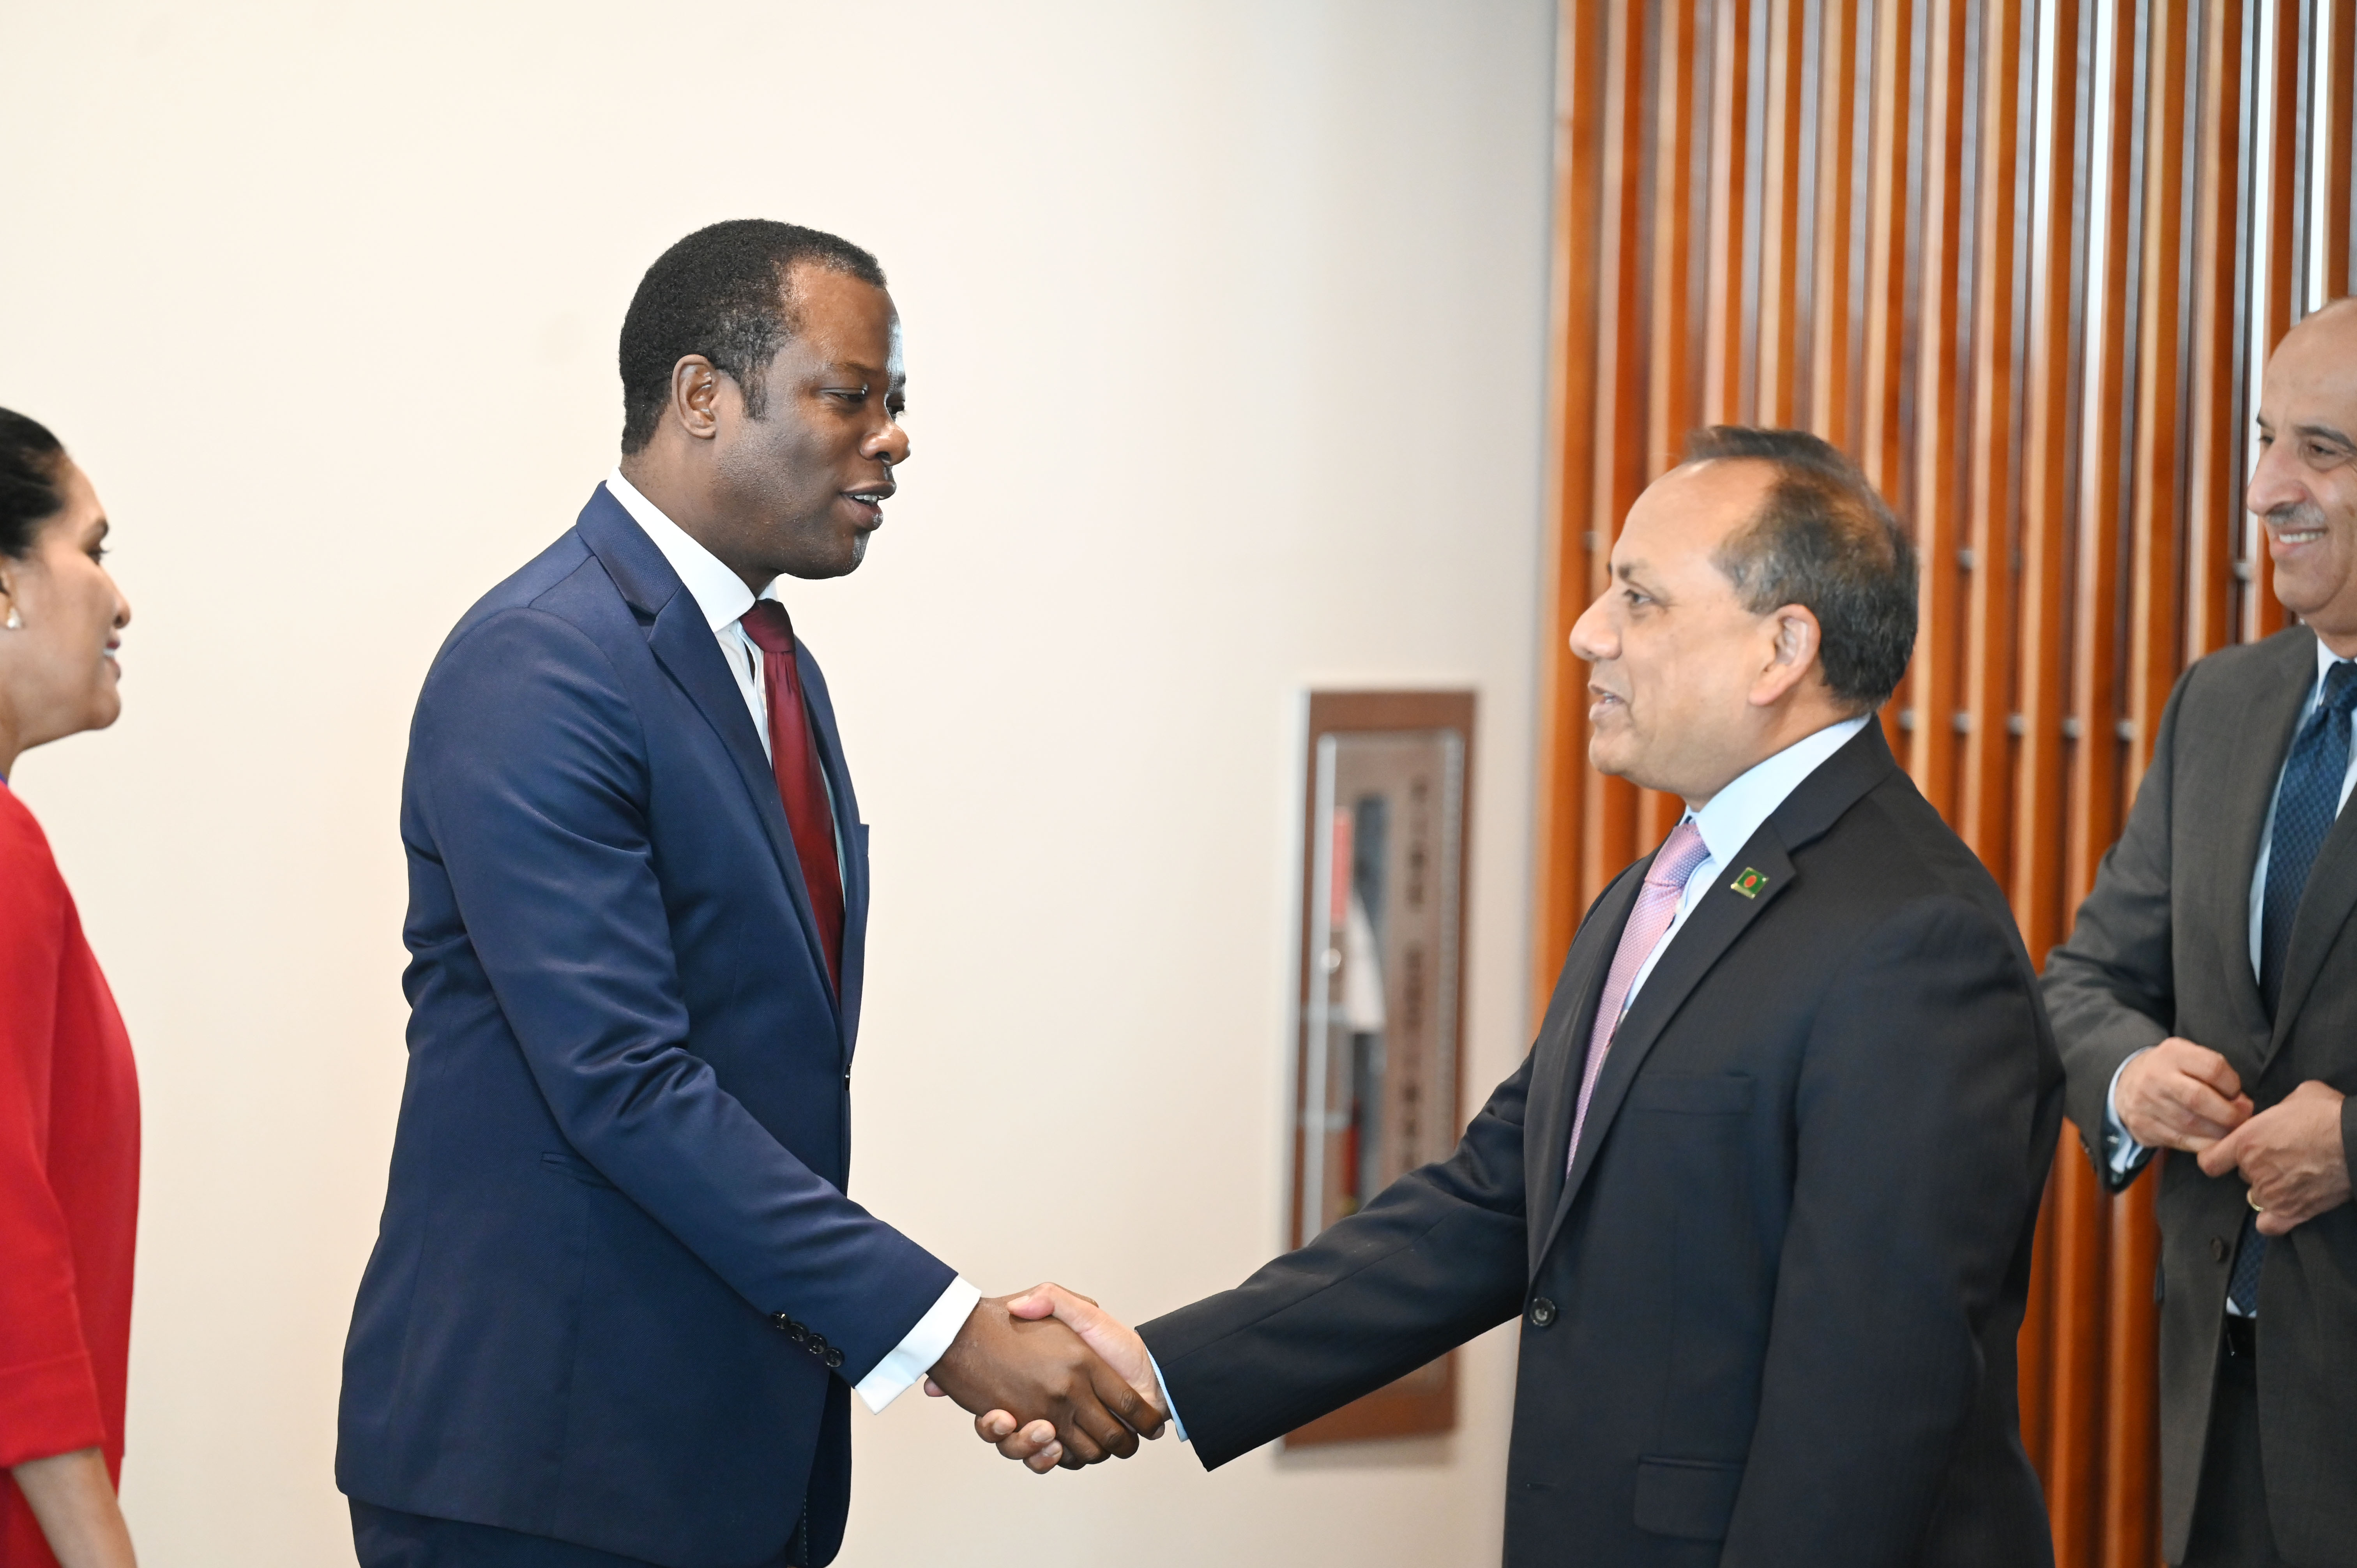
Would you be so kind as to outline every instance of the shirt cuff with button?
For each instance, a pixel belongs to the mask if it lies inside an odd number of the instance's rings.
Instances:
[[[2153,1150],[2140,1144],[2128,1133],[2119,1117],[2116,1100],[2119,1079],[2126,1066],[2153,1047],[2147,1047],[2129,1054],[2115,1070],[2107,1089],[2104,1113],[2105,1162],[2113,1177],[2123,1179],[2136,1172],[2151,1156]]]
[[[1189,1441],[1183,1423],[1178,1415],[1157,1361],[1148,1351],[1149,1363],[1154,1372],[1162,1406],[1169,1419],[1171,1428],[1182,1444]]]
[[[857,1394],[872,1412],[879,1412],[939,1362],[983,1296],[978,1287],[958,1276],[902,1340],[856,1386]]]

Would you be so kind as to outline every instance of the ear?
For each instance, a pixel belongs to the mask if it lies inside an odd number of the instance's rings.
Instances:
[[[671,379],[670,413],[691,437],[700,440],[712,440],[719,431],[718,405],[722,386],[727,379],[705,356],[692,353],[675,363]]]
[[[1816,673],[1822,643],[1822,628],[1813,611],[1798,604],[1781,607],[1767,618],[1766,628],[1770,634],[1769,657],[1757,674],[1748,700],[1756,707],[1773,706]]]

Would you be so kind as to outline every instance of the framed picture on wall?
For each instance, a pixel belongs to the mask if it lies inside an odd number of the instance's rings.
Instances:
[[[1475,699],[1473,692],[1318,692],[1308,697],[1299,1000],[1297,1037],[1290,1244],[1297,1247],[1359,1208],[1401,1175],[1448,1154],[1460,1136],[1465,887]],[[1290,1434],[1284,1442],[1295,1446],[1448,1432],[1456,1423],[1456,1371],[1453,1353]]]

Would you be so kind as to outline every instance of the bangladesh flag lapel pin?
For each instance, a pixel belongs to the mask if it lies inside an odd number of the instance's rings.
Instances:
[[[1756,869],[1747,866],[1729,886],[1730,890],[1748,898],[1756,898],[1762,888],[1767,885],[1769,878]]]

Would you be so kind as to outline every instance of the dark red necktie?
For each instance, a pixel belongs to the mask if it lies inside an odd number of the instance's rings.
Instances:
[[[807,718],[799,675],[794,637],[788,614],[775,601],[763,599],[742,617],[740,624],[762,654],[772,767],[820,937],[830,979],[838,988],[845,910],[832,808]]]

